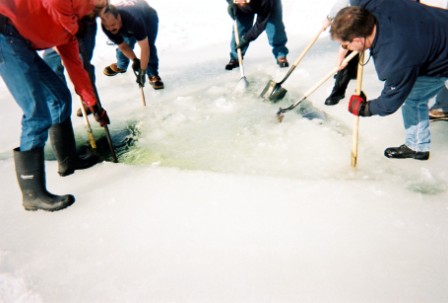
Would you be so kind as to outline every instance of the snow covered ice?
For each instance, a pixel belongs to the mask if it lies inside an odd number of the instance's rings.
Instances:
[[[167,87],[160,92],[145,87],[147,107],[141,105],[139,90],[131,72],[109,78],[101,70],[115,60],[115,48],[107,45],[105,36],[99,30],[94,57],[99,93],[111,120],[110,131],[117,144],[127,140],[133,142],[132,149],[120,156],[120,163],[105,162],[65,178],[58,177],[56,161],[46,161],[47,187],[52,193],[74,193],[77,203],[58,213],[26,212],[21,205],[21,194],[15,177],[12,150],[18,145],[21,112],[0,80],[0,175],[1,179],[0,244],[0,302],[61,303],[100,302],[448,302],[448,256],[448,161],[448,124],[442,121],[431,124],[432,137],[431,160],[389,160],[382,155],[385,147],[402,145],[404,137],[400,111],[388,117],[361,118],[358,168],[349,167],[354,117],[347,112],[347,98],[331,108],[323,104],[333,85],[332,78],[295,110],[287,113],[283,122],[278,123],[275,115],[278,109],[293,103],[335,66],[337,46],[325,32],[283,86],[288,90],[286,97],[276,105],[264,101],[258,96],[269,80],[279,81],[288,69],[278,69],[264,34],[251,45],[243,64],[249,86],[243,94],[233,91],[241,78],[238,69],[226,72],[232,23],[226,12],[225,0],[206,7],[203,2],[154,0],[149,2],[159,12],[160,24],[158,43],[161,76]],[[283,0],[285,25],[288,34],[289,62],[293,62],[317,31],[332,2],[321,0],[306,2]],[[371,64],[365,66],[364,89],[368,97],[377,95],[382,87]],[[73,116],[78,143],[86,140],[83,120]],[[103,132],[91,118],[95,136],[99,137]],[[78,109],[78,97],[73,94],[73,110]],[[349,87],[347,95],[356,88],[354,80]]]

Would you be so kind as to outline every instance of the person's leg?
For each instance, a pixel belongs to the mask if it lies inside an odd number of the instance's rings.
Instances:
[[[14,149],[14,159],[17,179],[22,193],[22,202],[25,210],[36,210],[40,209],[50,211],[60,210],[73,204],[75,200],[72,195],[66,195],[60,196],[49,193],[46,189],[43,149],[48,135],[48,130],[52,123],[52,118],[45,94],[54,86],[49,85],[49,81],[56,79],[58,84],[68,89],[62,81],[39,56],[36,52],[30,49],[27,41],[21,37],[11,25],[5,25],[0,34],[0,74],[15,100],[23,111],[20,147]],[[60,118],[66,112],[65,105],[61,104]],[[50,80],[44,77],[50,75]]]
[[[236,21],[238,29],[239,37],[241,37],[245,35],[252,27],[254,21],[255,15],[253,14],[238,14],[237,17]],[[232,60],[236,62],[236,65],[229,69],[231,69],[238,66],[238,58],[236,46],[235,34],[234,27],[232,27],[232,35],[230,43],[230,47],[231,49],[230,54],[230,58],[231,62]],[[242,51],[243,58],[248,48],[248,47],[244,47],[241,51]],[[226,69],[228,69],[227,66]]]
[[[357,55],[348,63],[347,67],[342,70],[338,71],[334,78],[335,78],[335,83],[331,93],[329,97],[325,101],[325,105],[334,105],[339,103],[339,101],[345,97],[345,93],[349,83],[351,79],[356,79],[357,73],[357,69],[359,60],[359,56]],[[346,56],[347,56],[352,52],[349,51]]]
[[[0,35],[0,40],[2,52],[0,68],[0,73],[6,85],[23,112],[22,123],[22,131],[20,143],[20,149],[23,151],[31,150],[37,148],[43,148],[48,137],[48,130],[52,124],[52,116],[50,112],[51,99],[56,103],[57,101],[55,95],[50,97],[46,94],[54,88],[58,92],[62,91],[61,87],[65,87],[66,95],[71,95],[67,87],[62,81],[39,56],[36,52],[30,49],[27,42],[19,36],[11,26],[11,36]],[[68,111],[65,103],[58,106],[64,108],[62,111]],[[50,84],[47,88],[47,84],[55,79],[58,85]],[[53,106],[58,107],[55,103]]]
[[[128,66],[130,62],[129,58],[127,58],[117,47],[116,51],[117,65],[118,68],[126,71]],[[136,39],[133,37],[124,37],[124,42],[133,50],[136,43]]]
[[[103,71],[103,74],[107,76],[114,76],[118,74],[119,73],[125,73],[130,62],[129,58],[128,58],[121,52],[119,48],[116,48],[116,56],[117,62],[105,67]],[[124,42],[128,44],[131,49],[133,49],[135,45],[136,41],[136,39],[131,37],[124,37]]]
[[[402,106],[402,113],[406,136],[405,143],[399,147],[392,147],[385,150],[384,155],[389,158],[411,158],[421,160],[425,160],[429,159],[430,143],[430,132],[428,110],[428,102],[430,98],[434,97],[443,86],[446,78],[418,77],[409,95]]]
[[[84,67],[87,71],[91,80],[92,84],[95,86],[96,79],[95,74],[95,68],[91,61],[93,57],[93,54],[96,42],[97,26],[96,20],[91,20],[93,21],[89,22],[86,30],[86,34],[79,40],[79,44],[80,52],[83,62]]]
[[[164,84],[159,74],[159,61],[157,49],[155,45],[158,33],[158,29],[159,21],[157,13],[152,7],[149,11],[150,18],[148,20],[146,31],[148,36],[148,40],[150,51],[150,56],[146,72],[149,80],[149,84],[155,89],[164,89]]]
[[[147,28],[148,41],[150,49],[150,56],[148,65],[147,69],[147,73],[148,77],[157,76],[159,75],[159,61],[157,49],[155,44],[157,39],[159,22],[158,16],[155,10],[151,9],[150,19],[148,19]]]
[[[266,32],[268,39],[269,43],[272,48],[272,52],[274,56],[277,60],[284,58],[286,58],[288,54],[288,50],[286,46],[287,40],[287,36],[285,31],[285,27],[283,22],[282,5],[281,0],[276,0],[275,5],[271,13],[271,15],[266,26]],[[281,67],[287,67],[289,64],[285,64]]]
[[[58,53],[52,48],[48,49],[46,49],[43,54],[43,58],[44,60],[54,72],[58,75],[60,79],[64,81],[64,83],[67,83],[65,78],[64,71],[65,70],[60,57]]]
[[[80,53],[83,63],[84,68],[88,73],[97,98],[99,99],[99,95],[97,91],[96,85],[95,66],[91,62],[96,42],[97,24],[95,20],[93,20],[87,23],[86,32],[82,38],[78,40]],[[91,114],[90,109],[83,103],[84,109],[87,115]],[[76,114],[79,118],[83,116],[81,108],[78,108]]]
[[[435,96],[440,89],[444,86],[444,82],[443,78],[419,77],[415,83],[413,88],[402,107],[403,120],[406,131],[406,139],[405,144],[411,149],[418,152],[430,151],[430,133],[428,113],[428,103],[429,99]]]
[[[441,118],[448,118],[448,90],[445,82],[445,84],[440,90],[436,96],[435,100],[435,104],[430,108],[429,114],[430,118],[434,119]]]

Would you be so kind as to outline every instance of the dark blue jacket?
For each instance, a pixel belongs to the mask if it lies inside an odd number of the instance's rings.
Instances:
[[[117,9],[121,17],[122,23],[122,27],[119,32],[115,35],[108,31],[102,26],[103,31],[111,41],[118,45],[124,41],[122,36],[129,37],[134,37],[138,42],[149,36],[151,31],[156,29],[151,29],[149,19],[153,18],[158,20],[157,12],[144,1],[139,0],[137,1],[129,1],[124,4],[117,5]]]
[[[266,28],[267,23],[270,17],[272,12],[276,9],[278,5],[276,3],[280,0],[251,0],[250,4],[243,7],[238,7],[236,11],[236,18],[238,19],[239,16],[248,15],[257,15],[256,21],[250,30],[245,34],[244,38],[248,41],[252,41],[256,39]],[[234,2],[231,0],[227,0],[228,3]]]
[[[413,1],[405,0],[352,0],[351,4],[360,6],[370,11],[376,18],[377,22],[376,35],[370,50],[379,79],[386,82],[379,98],[370,100],[370,110],[372,114],[382,116],[392,114],[402,105],[412,89],[417,77],[423,76],[436,77],[448,77],[448,11],[423,5]]]

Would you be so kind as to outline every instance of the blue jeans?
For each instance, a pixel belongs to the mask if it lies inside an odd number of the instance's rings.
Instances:
[[[64,72],[65,69],[62,63],[61,58],[57,52],[52,48],[48,49],[46,49],[43,54],[43,58],[44,60],[49,66],[58,76],[61,80],[62,80],[67,84]]]
[[[286,46],[287,41],[287,37],[284,24],[282,20],[282,5],[281,0],[275,0],[275,8],[271,13],[265,29],[269,43],[272,48],[272,52],[275,58],[286,57],[289,51]],[[240,37],[244,36],[252,27],[254,23],[255,14],[250,15],[246,14],[244,15],[238,15],[237,20],[236,20]],[[233,29],[232,34],[230,45],[231,49],[230,56],[231,59],[237,60],[237,53],[235,39],[235,34]],[[249,47],[242,48],[242,55],[244,56],[248,48]]]
[[[423,152],[430,150],[430,135],[428,102],[432,98],[444,87],[444,83],[448,80],[448,78],[422,77],[418,77],[409,95],[402,106],[402,112],[404,124],[406,132],[406,139],[405,144],[414,151]]]
[[[97,26],[96,21],[92,21],[86,29],[86,33],[82,38],[78,39],[79,49],[83,64],[84,68],[88,73],[90,79],[94,88],[96,94],[98,99],[98,94],[96,90],[95,81],[96,81],[95,72],[95,67],[91,63],[95,46],[96,35],[97,31]],[[53,48],[44,50],[43,59],[57,75],[66,83],[64,72],[64,67],[63,67],[61,59],[59,55]]]
[[[91,63],[95,46],[97,30],[97,25],[96,20],[92,20],[87,26],[85,35],[80,39],[78,39],[80,53],[84,67],[88,73],[91,81],[95,90],[96,90],[95,84],[96,80],[95,73],[95,67]]]
[[[445,87],[444,87],[440,90],[436,96],[435,100],[435,104],[430,108],[432,109],[439,109],[443,111],[444,112],[448,112],[448,90],[445,83]]]
[[[71,94],[67,86],[56,74],[30,46],[27,40],[23,39],[12,25],[8,24],[4,26],[4,33],[0,33],[0,74],[16,102],[21,108],[23,112],[22,121],[22,131],[20,141],[20,151],[26,151],[38,148],[43,148],[48,137],[48,129],[54,124],[59,124],[70,118],[72,106]]]
[[[149,77],[155,76],[159,76],[159,61],[157,49],[155,43],[157,38],[158,30],[158,25],[159,21],[156,13],[153,9],[152,18],[147,18],[147,27],[146,32],[148,40],[150,51],[150,55],[148,64],[146,72]],[[122,69],[126,70],[129,64],[130,60],[117,48],[116,50],[117,66]],[[134,37],[123,37],[126,44],[128,44],[131,49],[133,49],[137,41]]]

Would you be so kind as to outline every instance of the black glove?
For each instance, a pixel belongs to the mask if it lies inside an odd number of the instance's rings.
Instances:
[[[134,58],[136,59],[133,59],[132,68],[135,71],[133,72],[138,72],[141,68],[140,60],[138,58]]]
[[[139,71],[137,72],[135,72],[137,78],[136,83],[138,83],[140,87],[144,87],[145,83],[145,79],[146,71],[145,69],[139,69]]]
[[[249,45],[249,40],[248,42],[244,36],[243,35],[240,39],[239,45],[238,43],[236,46],[237,50],[238,48],[241,49],[241,50]]]
[[[230,17],[234,20],[235,20],[236,16],[236,6],[231,2],[230,2],[227,8],[227,11]]]
[[[348,109],[351,113],[357,116],[363,116],[367,117],[372,115],[369,108],[369,102],[366,101],[367,97],[366,96],[362,91],[361,93],[358,97],[358,95],[352,95],[349,102]]]
[[[110,123],[110,121],[106,111],[97,104],[93,105],[95,106],[90,107],[90,110],[93,114],[96,121],[103,127]]]

